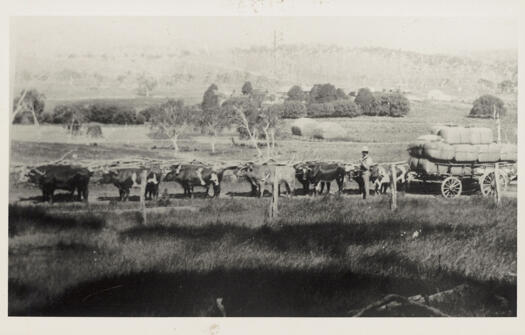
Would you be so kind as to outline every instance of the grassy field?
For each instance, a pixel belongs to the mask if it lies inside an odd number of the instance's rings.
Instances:
[[[336,197],[313,200],[283,199],[281,206],[281,221],[270,224],[265,221],[268,199],[173,200],[173,205],[191,205],[200,209],[195,212],[172,210],[150,213],[146,226],[137,212],[114,213],[113,204],[92,206],[90,212],[73,212],[55,208],[9,206],[9,315],[89,315],[212,316],[218,313],[213,301],[220,296],[229,316],[345,316],[349,310],[363,307],[389,293],[406,295],[429,294],[467,282],[480,291],[479,300],[441,307],[444,312],[460,316],[510,316],[516,313],[516,247],[516,200],[505,199],[500,208],[494,208],[491,201],[475,197],[453,201],[430,199],[402,199],[397,213],[389,212],[385,197],[367,202]],[[495,296],[504,297],[508,304],[501,305]],[[422,231],[418,237],[411,237],[415,230]]]

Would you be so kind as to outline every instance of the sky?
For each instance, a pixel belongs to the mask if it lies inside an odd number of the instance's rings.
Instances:
[[[502,17],[324,17],[266,17],[260,16],[242,17],[53,17],[15,17],[11,19],[11,40],[17,51],[21,52],[38,50],[38,53],[45,55],[74,52],[78,53],[110,51],[120,47],[138,48],[147,46],[218,49],[237,47],[245,48],[255,45],[272,46],[275,31],[281,44],[334,44],[346,47],[380,47],[409,50],[426,53],[441,53],[452,54],[493,49],[517,49],[518,39],[518,23],[516,18]]]

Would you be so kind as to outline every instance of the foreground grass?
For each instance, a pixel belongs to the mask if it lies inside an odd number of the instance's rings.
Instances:
[[[441,199],[401,199],[398,212],[390,213],[386,198],[377,198],[367,202],[336,197],[318,199],[284,199],[281,204],[279,221],[269,224],[265,218],[269,200],[251,199],[177,200],[177,204],[201,207],[199,212],[169,210],[165,213],[150,213],[146,226],[138,213],[88,212],[73,216],[69,213],[52,212],[36,207],[10,206],[9,235],[9,315],[55,314],[64,315],[209,315],[214,298],[223,297],[231,315],[345,315],[347,310],[361,307],[387,293],[414,294],[435,292],[467,281],[490,287],[485,293],[493,289],[513,303],[515,313],[516,233],[517,225],[516,200],[506,199],[498,209],[488,200],[474,197],[452,201]],[[492,301],[488,298],[473,307],[449,306],[455,315],[501,315],[502,311],[491,309]]]

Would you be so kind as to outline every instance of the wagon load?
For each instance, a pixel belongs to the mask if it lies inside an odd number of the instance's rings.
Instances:
[[[409,165],[411,170],[429,175],[440,174],[451,174],[458,175],[467,174],[467,175],[472,173],[472,168],[469,166],[457,166],[445,164],[440,164],[425,158],[419,158],[409,157]]]
[[[446,126],[439,129],[436,134],[442,137],[445,142],[449,144],[469,144],[473,145],[482,144],[489,144],[493,142],[493,137],[492,130],[488,128],[470,128],[450,126]]]
[[[517,150],[516,145],[510,144],[502,144],[492,143],[492,133],[491,129],[485,128],[474,128],[452,127],[449,126],[431,130],[438,134],[423,135],[418,138],[408,146],[408,151],[410,156],[420,159],[425,159],[436,162],[475,163],[494,163],[499,161],[514,162],[517,160]]]

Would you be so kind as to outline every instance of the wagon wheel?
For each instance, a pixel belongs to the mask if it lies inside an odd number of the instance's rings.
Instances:
[[[445,179],[441,184],[441,191],[442,195],[446,198],[453,198],[457,197],[461,195],[462,189],[462,183],[460,179],[456,177],[452,176],[450,176]]]
[[[481,176],[479,181],[481,192],[484,196],[493,196],[496,190],[495,175],[495,171],[489,171],[491,172],[486,172]],[[498,174],[500,189],[501,191],[505,191],[508,184],[508,181],[505,175],[500,172]]]

